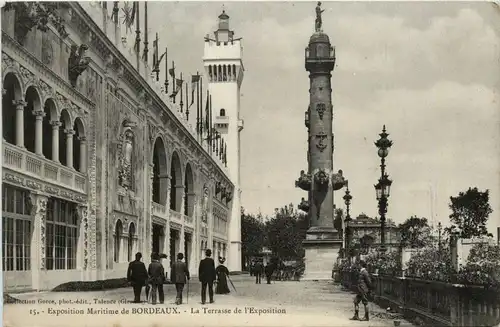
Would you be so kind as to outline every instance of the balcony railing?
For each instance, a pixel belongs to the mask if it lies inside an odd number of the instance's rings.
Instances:
[[[159,217],[161,217],[165,216],[166,212],[166,210],[165,206],[158,203],[153,202],[152,207],[153,215],[155,215]]]
[[[178,212],[174,210],[170,209],[169,212],[171,221],[172,220],[176,220],[180,223],[182,223],[183,218],[181,213]]]
[[[185,223],[189,224],[193,224],[194,220],[194,218],[187,215],[183,215],[183,220],[184,218]]]
[[[41,157],[31,152],[3,141],[4,153],[3,162],[4,166],[20,173],[47,181],[57,185],[69,188],[79,192],[86,193],[86,186],[87,182],[86,175],[55,162]]]

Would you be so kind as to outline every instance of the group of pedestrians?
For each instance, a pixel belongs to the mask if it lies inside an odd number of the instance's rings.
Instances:
[[[140,297],[143,288],[145,285],[146,299],[151,293],[151,303],[156,304],[158,295],[160,304],[164,304],[164,292],[163,285],[167,278],[164,268],[160,260],[160,256],[157,252],[151,255],[151,262],[147,270],[142,260],[142,255],[140,252],[136,254],[134,261],[130,262],[127,273],[127,279],[133,288],[134,294],[134,303],[141,303]],[[202,304],[206,304],[206,294],[208,288],[209,300],[210,303],[214,303],[214,296],[213,283],[217,281],[216,294],[225,294],[230,293],[227,282],[229,271],[223,264],[225,260],[224,258],[219,258],[219,265],[216,270],[214,261],[211,257],[211,250],[207,249],[205,252],[206,257],[200,261],[198,273],[198,277],[201,284],[201,300]],[[183,253],[178,253],[176,262],[171,265],[170,279],[172,284],[175,284],[176,290],[176,299],[175,303],[178,305],[183,303],[183,293],[185,285],[187,284],[189,294],[189,287],[190,273],[187,264],[183,261],[184,257]],[[166,254],[161,257],[166,259]]]
[[[276,267],[273,263],[268,263],[264,265],[262,260],[257,260],[253,265],[251,269],[251,275],[254,275],[256,279],[256,284],[261,284],[261,280],[263,275],[265,274],[267,282],[267,284],[271,284],[271,279]]]

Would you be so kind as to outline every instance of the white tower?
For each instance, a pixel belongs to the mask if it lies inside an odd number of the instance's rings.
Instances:
[[[240,133],[243,129],[243,122],[240,118],[240,88],[243,80],[244,70],[242,59],[242,47],[240,42],[241,38],[234,38],[234,32],[229,29],[229,16],[223,11],[219,18],[218,28],[213,36],[207,35],[205,42],[203,62],[204,62],[205,74],[208,78],[208,88],[212,98],[212,120],[216,128],[227,143],[226,153],[229,176],[235,187],[232,203],[231,214],[229,225],[229,255],[226,262],[230,271],[241,271],[241,203],[240,174]]]

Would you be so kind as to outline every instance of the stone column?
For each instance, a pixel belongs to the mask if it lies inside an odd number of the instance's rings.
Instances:
[[[187,212],[188,212],[188,216],[194,219],[194,215],[196,203],[196,196],[197,196],[195,192],[191,192],[185,195],[185,196],[189,197],[188,198],[187,202],[189,206]]]
[[[33,238],[31,244],[32,276],[32,281],[33,289],[39,290],[44,287],[41,284],[41,273],[46,269],[45,265],[46,253],[46,215],[48,198],[45,194],[32,192],[30,194],[30,201],[32,206],[31,211],[34,218]]]
[[[32,113],[35,117],[35,153],[38,155],[43,155],[43,119],[46,115],[44,111],[38,110],[33,110]]]
[[[24,109],[27,104],[27,102],[22,100],[15,100],[12,102],[16,109],[16,145],[20,147],[25,147],[24,142]]]
[[[59,129],[61,125],[62,125],[60,121],[51,121],[52,129],[52,160],[59,163]]]
[[[75,131],[71,129],[67,129],[65,130],[66,136],[66,163],[67,167],[72,168],[73,168],[73,136],[75,133]]]
[[[80,154],[80,163],[79,161],[80,172],[85,173],[86,173],[87,169],[87,164],[86,166],[87,160],[87,148],[86,137],[84,136],[79,136],[78,139],[80,143],[80,150],[79,148]]]
[[[143,251],[145,255],[145,258],[149,259],[152,253],[153,231],[153,196],[152,198],[153,191],[154,165],[149,163],[149,197],[148,201],[146,205],[149,204],[149,213],[147,217],[145,222],[143,239],[144,241],[144,247]]]

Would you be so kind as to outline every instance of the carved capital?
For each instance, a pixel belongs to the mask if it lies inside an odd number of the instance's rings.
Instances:
[[[87,140],[86,136],[78,136],[78,140],[82,143],[86,143]]]
[[[46,113],[44,111],[40,110],[34,110],[33,109],[32,114],[37,117],[36,118],[37,120],[40,119],[40,120],[44,118],[46,115]]]
[[[76,132],[72,129],[65,129],[64,132],[67,136],[68,137],[72,137],[75,133]]]
[[[23,100],[13,100],[12,103],[16,108],[18,110],[24,110],[24,106],[25,107],[27,106],[27,102]]]
[[[59,129],[60,126],[62,126],[62,123],[59,121],[50,121],[51,126],[52,124],[53,129]]]

